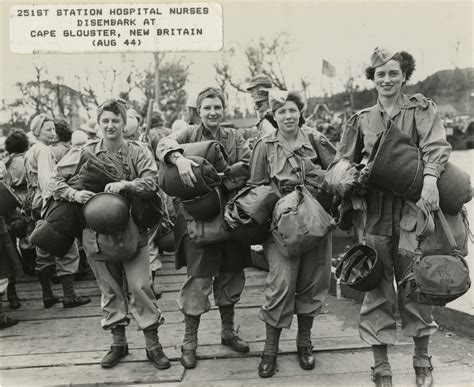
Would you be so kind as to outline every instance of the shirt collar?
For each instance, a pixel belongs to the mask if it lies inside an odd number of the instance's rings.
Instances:
[[[308,145],[309,140],[304,132],[301,128],[298,128],[298,131],[296,140],[293,146],[289,146],[287,142],[281,134],[279,130],[277,130],[272,139],[273,141],[277,141],[281,144],[280,145],[289,150],[293,152],[304,147],[310,149],[312,149],[312,147]]]
[[[403,109],[404,109],[416,107],[416,105],[410,100],[406,94],[402,93],[400,93],[399,97],[397,100],[397,104],[396,108],[392,113],[391,118],[392,118],[399,114],[402,108]],[[381,103],[379,99],[377,99],[377,105],[380,112],[384,114],[386,113],[384,108]]]
[[[218,140],[220,138],[227,138],[228,136],[228,130],[220,126],[219,126],[217,131],[216,134],[216,138],[214,139]],[[210,130],[208,129],[201,123],[199,129],[205,136],[213,136]]]

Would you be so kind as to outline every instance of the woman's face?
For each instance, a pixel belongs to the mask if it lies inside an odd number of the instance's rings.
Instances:
[[[107,140],[115,140],[122,137],[123,131],[125,127],[125,122],[122,116],[114,113],[110,111],[104,110],[101,115],[99,119],[99,124],[101,131],[102,129],[103,138]]]
[[[402,71],[399,62],[395,60],[391,60],[383,65],[375,69],[374,78],[374,84],[379,96],[387,97],[387,98],[396,96],[400,93],[402,85],[403,85],[406,79],[405,75]]]
[[[224,111],[222,103],[219,98],[215,97],[216,98],[205,98],[201,103],[199,110],[199,114],[201,118],[202,122],[206,128],[211,129],[217,128],[221,122],[224,115]]]
[[[287,101],[284,105],[277,109],[274,113],[274,117],[277,123],[279,130],[284,133],[289,134],[297,131],[300,117],[301,114],[296,104],[292,101]]]
[[[38,138],[38,140],[46,144],[49,144],[55,141],[56,136],[55,131],[54,123],[51,121],[45,121],[42,126],[39,133]]]

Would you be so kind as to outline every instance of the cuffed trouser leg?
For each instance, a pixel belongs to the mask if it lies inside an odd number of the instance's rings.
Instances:
[[[123,293],[122,284],[122,272],[123,268],[121,263],[108,263],[96,261],[88,258],[89,264],[97,280],[98,285],[101,291],[101,307],[103,314],[101,324],[104,329],[110,329],[117,325],[128,325],[129,319],[127,316],[128,308],[125,294]]]
[[[130,310],[138,326],[141,330],[154,326],[160,325],[162,321],[162,316],[161,312],[156,305],[156,299],[152,289],[151,273],[149,263],[148,246],[146,245],[141,247],[136,256],[131,260],[122,262],[128,283],[129,292],[131,293],[130,304]]]
[[[244,288],[245,284],[245,274],[243,270],[237,273],[219,273],[219,276],[214,277],[213,285],[214,299],[216,306],[221,307],[223,306],[234,305],[240,300],[241,294]]]
[[[209,296],[212,291],[212,278],[201,278],[188,275],[178,295],[178,308],[185,314],[193,316],[199,316],[204,313],[205,313],[211,309],[211,305],[209,300]]]
[[[364,341],[371,345],[394,344],[396,340],[396,317],[397,303],[403,326],[403,332],[405,336],[420,337],[434,333],[438,327],[431,317],[432,307],[414,303],[406,297],[402,288],[397,294],[394,285],[394,274],[393,257],[397,257],[398,251],[398,238],[383,236],[367,235],[367,244],[376,250],[379,258],[384,264],[384,275],[382,281],[376,289],[366,293],[361,309],[359,330],[360,336]]]
[[[300,257],[286,257],[279,251],[273,239],[268,239],[263,245],[265,253],[268,258],[269,270],[265,283],[265,288],[264,292],[265,298],[265,302],[259,312],[259,318],[269,325],[276,328],[290,328],[295,308],[296,288]]]
[[[379,259],[381,259],[384,265],[384,274],[381,282],[376,289],[366,293],[360,312],[360,320],[359,331],[361,339],[371,345],[394,344],[396,340],[396,303],[397,297],[393,283],[394,279],[394,274],[392,258],[393,250],[392,237],[367,235],[367,245],[373,248],[377,253]]]
[[[296,296],[294,313],[300,315],[315,317],[320,311],[323,305],[329,290],[331,273],[332,243],[332,236],[330,233],[325,241],[310,251],[302,255],[300,259],[300,266],[296,283]]]
[[[149,255],[150,269],[153,271],[158,271],[162,266],[161,257],[159,253],[159,249],[158,246],[155,241],[156,234],[159,226],[158,223],[156,226],[149,230],[148,237],[148,245]]]
[[[40,271],[44,270],[47,266],[56,265],[56,274],[59,276],[71,274],[74,274],[78,271],[80,258],[78,249],[76,241],[74,241],[68,251],[64,256],[60,257],[56,257],[50,254],[44,250],[36,246],[37,259],[36,257],[36,270]]]

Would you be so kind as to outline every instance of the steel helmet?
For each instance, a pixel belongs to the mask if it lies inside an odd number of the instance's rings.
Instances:
[[[221,211],[221,204],[220,195],[218,191],[215,189],[204,195],[199,196],[189,200],[182,200],[183,205],[186,211],[196,220],[200,220],[207,221],[211,220],[217,216]]]
[[[367,245],[358,245],[354,246],[345,253],[336,269],[335,275],[337,279],[341,279],[341,283],[349,286],[358,291],[369,291],[375,289],[381,281],[383,276],[384,268],[383,262],[379,259],[375,250]]]
[[[4,216],[8,214],[12,210],[15,208],[21,208],[22,202],[20,198],[8,184],[0,180],[0,216]]]
[[[91,229],[100,234],[114,234],[122,232],[126,229],[129,220],[130,204],[126,198],[118,194],[107,192],[103,192],[95,195],[86,202],[83,208],[83,212],[86,223]]]

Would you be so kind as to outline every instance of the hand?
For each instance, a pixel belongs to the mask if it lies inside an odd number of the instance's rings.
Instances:
[[[90,191],[84,190],[79,190],[81,191],[76,191],[74,195],[74,201],[80,204],[83,204],[89,200],[89,199],[95,195],[95,193]]]
[[[427,206],[431,211],[438,210],[439,208],[439,193],[437,185],[437,179],[435,176],[427,175],[424,177],[424,181],[423,188],[421,194],[421,198]]]
[[[193,172],[192,167],[198,167],[199,165],[195,162],[183,156],[176,159],[175,164],[178,170],[182,183],[186,186],[190,187],[194,187],[197,182],[197,180]]]
[[[120,181],[121,182],[116,182],[110,183],[106,185],[104,191],[106,192],[110,192],[118,194],[123,191],[125,191],[127,190],[127,186],[126,182]]]

